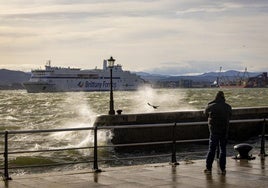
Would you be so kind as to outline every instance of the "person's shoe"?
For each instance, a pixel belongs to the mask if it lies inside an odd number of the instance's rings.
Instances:
[[[212,172],[212,170],[210,169],[205,169],[204,172],[206,174],[211,174]]]
[[[222,170],[221,173],[222,175],[226,175],[226,170]]]

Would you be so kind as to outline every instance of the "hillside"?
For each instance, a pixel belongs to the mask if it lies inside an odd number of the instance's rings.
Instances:
[[[157,75],[146,73],[135,73],[139,75],[143,78],[143,79],[151,81],[175,81],[183,79],[186,79],[194,81],[205,82],[214,82],[217,78],[218,77],[226,77],[229,79],[233,79],[239,76],[243,76],[244,72],[237,71],[233,70],[228,70],[230,71],[222,72],[223,73],[216,72],[212,72],[204,73],[199,75],[191,76],[175,76],[161,75]],[[248,72],[246,76],[251,77],[261,74],[258,72]]]
[[[20,71],[16,71],[4,69],[0,69],[0,89],[23,89],[22,83],[29,80],[30,79],[30,75],[31,74]]]

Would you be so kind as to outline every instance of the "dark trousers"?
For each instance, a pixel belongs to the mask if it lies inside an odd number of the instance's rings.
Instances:
[[[209,149],[207,154],[206,163],[206,168],[210,170],[212,169],[212,165],[214,160],[217,147],[218,146],[220,146],[220,150],[219,163],[221,170],[225,170],[226,166],[226,147],[227,141],[226,136],[216,135],[210,134],[209,143]]]

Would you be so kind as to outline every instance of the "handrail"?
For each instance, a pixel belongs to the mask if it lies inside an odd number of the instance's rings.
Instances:
[[[12,151],[7,154],[15,154],[30,153],[49,152],[58,151],[73,150],[83,149],[87,149],[94,148],[89,146],[87,147],[77,147],[65,148],[55,149],[39,150],[24,150]],[[4,154],[3,152],[1,153],[0,151],[0,155]]]
[[[124,125],[98,126],[92,127],[70,128],[54,129],[32,130],[14,130],[8,131],[8,130],[0,132],[0,135],[4,135],[4,144],[5,142],[4,152],[0,153],[4,155],[4,180],[10,180],[11,178],[8,171],[10,169],[21,168],[42,167],[62,165],[69,164],[73,164],[88,163],[93,162],[93,169],[97,172],[101,171],[98,167],[98,161],[109,161],[114,159],[107,159],[103,160],[98,158],[98,148],[117,147],[136,146],[140,146],[164,144],[172,144],[171,159],[172,164],[178,164],[176,158],[176,144],[178,143],[201,142],[209,140],[207,139],[198,139],[180,140],[176,140],[175,135],[176,127],[194,125],[204,125],[208,122],[204,121],[202,122],[182,122],[170,123],[150,124],[128,125]],[[64,148],[39,150],[25,150],[9,151],[8,135],[14,134],[26,134],[49,133],[53,132],[74,131],[81,131],[84,130],[90,130],[94,132],[94,146]],[[98,143],[98,131],[103,130],[123,129],[144,128],[155,128],[158,127],[173,127],[172,136],[172,140],[166,141],[145,142],[139,143],[118,144],[99,146]],[[78,150],[81,149],[93,149],[93,160],[81,161],[72,162],[64,163],[50,164],[46,164],[41,166],[37,165],[19,166],[15,166],[10,168],[8,162],[8,155],[11,154],[29,153],[44,152],[60,151],[69,150]],[[252,119],[234,120],[230,120],[230,123],[235,123],[258,122],[263,122],[262,134],[261,151],[262,155],[266,156],[264,148],[265,148],[265,138],[264,140],[265,133],[266,119],[265,118],[261,119]],[[144,158],[153,157],[151,156],[143,156],[139,157],[120,158],[120,160],[124,160]],[[170,156],[170,154],[156,155],[159,156]]]
[[[8,130],[9,134],[21,134],[36,133],[43,133],[56,132],[71,131],[89,130],[94,130],[94,128],[92,127],[83,127],[79,128],[68,128],[54,129],[50,129],[34,130]],[[3,132],[4,131],[0,132],[0,136],[2,134],[5,134],[5,131]]]

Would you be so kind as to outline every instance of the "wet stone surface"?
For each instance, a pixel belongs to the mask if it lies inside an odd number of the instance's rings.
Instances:
[[[227,158],[227,172],[225,176],[220,173],[216,160],[213,165],[212,174],[208,175],[203,173],[206,161],[202,160],[186,161],[179,161],[181,165],[173,166],[167,163],[121,167],[104,168],[101,173],[95,173],[91,170],[58,172],[37,174],[21,175],[13,175],[11,181],[0,181],[0,187],[9,188],[37,188],[48,188],[52,187],[63,188],[99,187],[162,187],[245,187],[268,187],[268,158],[262,160],[257,155],[255,160],[235,160],[231,158]]]

